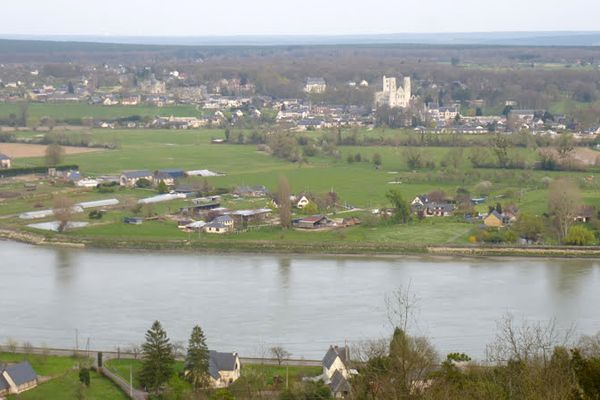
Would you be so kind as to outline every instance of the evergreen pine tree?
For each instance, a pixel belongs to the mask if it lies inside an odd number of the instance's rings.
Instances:
[[[158,185],[157,189],[159,194],[164,194],[169,192],[169,191],[168,187],[164,181],[165,180],[161,180]]]
[[[166,332],[162,327],[159,321],[155,321],[150,329],[145,333],[146,341],[142,346],[142,366],[140,372],[140,383],[150,392],[156,392],[167,382],[174,372],[174,362],[173,349],[167,336]]]
[[[209,351],[206,342],[205,336],[200,326],[195,326],[192,331],[189,341],[185,364],[185,369],[186,379],[196,388],[200,388],[208,386],[209,380]]]

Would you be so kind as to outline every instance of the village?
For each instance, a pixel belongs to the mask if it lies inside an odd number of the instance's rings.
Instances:
[[[43,65],[29,67],[28,73],[18,66],[0,65],[0,105],[13,112],[0,113],[0,129],[5,132],[32,129],[39,132],[51,131],[59,127],[115,129],[188,129],[237,127],[279,126],[301,132],[337,128],[372,129],[385,123],[394,128],[408,128],[416,133],[449,134],[527,133],[552,136],[569,133],[583,137],[598,134],[599,124],[584,124],[572,115],[553,113],[544,108],[521,108],[518,100],[508,99],[500,104],[490,104],[484,99],[463,99],[458,95],[471,90],[464,82],[438,82],[424,79],[416,81],[409,75],[402,77],[400,86],[396,77],[379,77],[375,79],[329,83],[322,77],[307,77],[293,84],[298,97],[258,91],[255,83],[243,76],[204,82],[188,73],[174,69],[159,70],[153,66],[104,65],[100,67],[93,65],[77,66],[84,77],[77,80],[54,77],[71,74],[61,70],[56,71]],[[86,112],[67,117],[57,117],[49,110],[38,118],[27,120],[28,107],[42,108],[60,106],[85,106]],[[435,101],[431,93],[457,92],[455,99]],[[336,103],[336,96],[341,100],[342,92],[353,100]],[[110,108],[117,110],[112,118],[98,115],[110,115]],[[483,112],[493,107],[497,113]]]

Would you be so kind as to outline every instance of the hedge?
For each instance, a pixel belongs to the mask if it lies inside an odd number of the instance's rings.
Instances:
[[[12,168],[0,170],[0,176],[5,177],[10,177],[22,175],[33,174],[47,174],[50,167],[38,166],[36,167],[26,167]],[[78,165],[62,165],[54,167],[57,171],[77,170],[80,169]]]

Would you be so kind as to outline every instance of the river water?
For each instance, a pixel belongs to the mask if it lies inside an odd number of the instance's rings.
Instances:
[[[600,331],[600,262],[592,260],[485,259],[410,257],[378,258],[266,255],[232,255],[57,249],[0,241],[0,343],[5,343],[9,338],[41,345],[72,348],[78,340],[80,349],[89,341],[90,348],[110,350],[143,343],[145,332],[156,318],[161,321],[173,341],[186,342],[193,325],[200,324],[207,335],[209,347],[224,351],[238,351],[245,356],[263,356],[269,347],[280,344],[296,357],[320,359],[330,344],[356,343],[368,339],[384,337],[391,333],[384,298],[395,290],[408,287],[418,300],[412,332],[428,336],[441,354],[457,350],[482,359],[487,344],[493,341],[497,320],[511,312],[517,321],[548,321],[554,317],[562,328],[574,324],[577,333],[591,334]]]

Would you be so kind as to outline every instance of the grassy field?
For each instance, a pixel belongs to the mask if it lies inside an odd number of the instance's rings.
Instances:
[[[197,110],[195,105],[178,105],[159,107],[145,105],[135,106],[127,106],[117,105],[113,106],[93,105],[85,103],[30,103],[28,110],[28,125],[36,125],[44,117],[49,117],[56,120],[73,119],[78,118],[113,119],[134,116],[149,117],[160,116],[197,117],[202,116],[202,111]],[[0,116],[6,117],[12,113],[19,115],[19,105],[12,103],[0,103]]]

